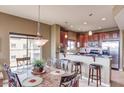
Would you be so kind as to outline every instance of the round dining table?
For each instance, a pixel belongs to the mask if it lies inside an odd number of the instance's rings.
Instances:
[[[69,74],[68,73],[60,69],[55,69],[54,67],[54,69],[49,67],[45,67],[45,69],[44,67],[45,73],[41,73],[40,75],[36,75],[32,74],[22,81],[22,86],[25,87],[59,87],[60,82],[61,78],[61,76],[65,75]]]

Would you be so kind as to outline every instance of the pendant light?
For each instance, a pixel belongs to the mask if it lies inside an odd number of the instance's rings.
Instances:
[[[46,44],[48,41],[47,39],[43,39],[43,38],[40,34],[40,4],[38,7],[38,17],[37,30],[37,36],[35,42],[35,44],[39,47],[40,47]]]
[[[66,32],[65,36],[66,40],[68,38],[67,34]]]
[[[68,26],[68,22],[65,22],[65,30],[67,30]],[[65,37],[66,40],[68,37],[67,33],[66,32],[64,37]]]
[[[93,34],[92,31],[89,31],[88,34],[90,36]]]

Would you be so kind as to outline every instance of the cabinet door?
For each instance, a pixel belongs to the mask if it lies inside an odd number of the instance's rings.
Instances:
[[[85,40],[84,35],[80,35],[80,47],[84,47],[84,43],[86,41],[84,40],[84,38]]]
[[[104,34],[105,38],[103,39],[108,40],[110,39],[109,33],[104,33],[105,35]]]
[[[99,41],[99,34],[94,34],[93,37],[93,41]]]
[[[88,43],[89,39],[88,41],[89,36],[86,34],[84,36],[84,47],[87,47]]]
[[[66,36],[69,34],[67,32],[61,31],[60,34],[60,39],[61,45],[62,43],[65,47],[67,44],[67,42],[68,38]]]
[[[113,32],[112,35],[112,39],[119,39],[119,32]]]
[[[103,33],[99,33],[99,41],[103,41],[104,35],[103,37]]]

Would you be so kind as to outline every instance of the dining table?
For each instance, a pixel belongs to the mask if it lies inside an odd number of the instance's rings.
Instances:
[[[40,74],[35,74],[31,71],[33,70],[31,68],[29,72],[28,70],[28,77],[22,80],[24,81],[21,82],[23,87],[59,87],[60,81],[61,81],[61,77],[67,75],[72,74],[70,73],[60,69],[52,68],[54,67],[50,67],[46,66],[48,67],[44,67],[44,72]]]

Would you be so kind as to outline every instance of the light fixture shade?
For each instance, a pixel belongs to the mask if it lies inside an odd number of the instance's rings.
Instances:
[[[40,4],[38,7],[38,19],[37,32],[37,36],[35,40],[35,44],[39,47],[40,47],[46,44],[48,41],[47,39],[43,39],[41,35],[40,34]]]
[[[92,35],[92,31],[89,31],[88,34],[90,37]]]
[[[35,44],[39,47],[40,47],[46,44],[48,41],[49,40],[45,39],[39,37],[35,40]]]
[[[68,37],[66,33],[65,36],[66,39]]]

